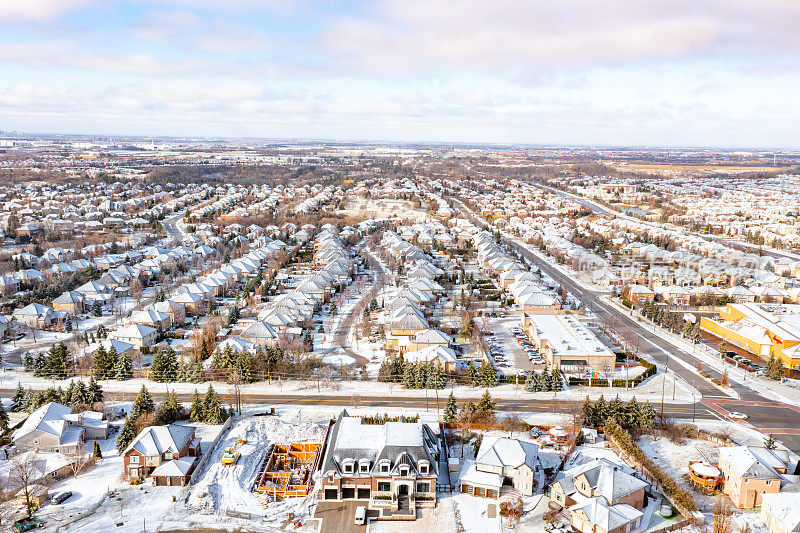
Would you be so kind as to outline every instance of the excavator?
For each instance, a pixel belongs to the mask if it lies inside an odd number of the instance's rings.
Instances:
[[[241,444],[246,444],[246,439],[238,439],[233,446],[225,450],[225,452],[221,458],[221,463],[227,465],[232,465],[237,463],[240,457],[240,453],[237,451],[237,447]]]

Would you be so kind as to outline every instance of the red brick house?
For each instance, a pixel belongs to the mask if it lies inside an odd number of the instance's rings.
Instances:
[[[153,426],[143,429],[125,450],[123,454],[125,474],[132,478],[143,479],[152,476],[154,485],[184,485],[188,480],[194,467],[195,462],[200,455],[200,439],[195,437],[195,428],[187,426],[173,424],[168,426]]]

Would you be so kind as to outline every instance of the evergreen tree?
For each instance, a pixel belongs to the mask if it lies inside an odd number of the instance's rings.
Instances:
[[[72,404],[83,405],[88,405],[90,402],[90,396],[88,388],[86,384],[83,380],[78,380],[75,387],[73,397]]]
[[[561,371],[557,368],[551,373],[551,386],[550,390],[557,392],[561,391],[563,388],[563,377]]]
[[[468,419],[472,417],[476,413],[478,409],[474,402],[470,401],[464,406],[462,412],[463,416]]]
[[[451,422],[457,415],[457,405],[456,400],[452,391],[449,395],[444,409],[444,413],[443,418],[444,422]]]
[[[177,398],[175,392],[168,392],[165,396],[162,404],[159,409],[157,418],[158,424],[165,425],[171,424],[180,419],[183,413],[180,405],[177,401]]]
[[[539,378],[540,382],[540,390],[546,391],[550,391],[552,386],[552,377],[548,368],[545,368],[542,372]]]
[[[190,419],[195,422],[199,422],[203,421],[203,406],[198,393],[196,389],[195,390],[193,396],[192,402],[190,407],[189,414]]]
[[[623,423],[624,406],[618,395],[608,404],[607,413],[608,413],[607,418],[612,419],[621,424]]]
[[[70,383],[65,392],[64,395],[65,404],[70,405],[75,405],[76,393],[76,387],[75,382],[71,380]]]
[[[150,372],[150,376],[153,381],[160,382],[173,382],[177,380],[178,366],[177,356],[174,350],[170,347],[165,350],[159,350],[156,354],[152,363]]]
[[[525,385],[525,389],[529,392],[533,392],[537,391],[538,386],[538,382],[537,375],[533,370],[526,376]]]
[[[0,401],[0,435],[4,434],[8,431],[9,427],[9,418],[7,413],[3,405]]]
[[[405,388],[410,389],[415,388],[415,369],[413,364],[410,363],[406,364],[403,372],[402,383]]]
[[[469,387],[476,387],[480,385],[479,374],[472,361],[470,361],[467,371],[469,380]]]
[[[764,444],[764,448],[771,450],[777,448],[777,444],[774,439],[772,434],[769,434],[767,438],[765,439]]]
[[[94,443],[92,456],[96,459],[102,459],[102,453],[98,442],[96,440]]]
[[[98,317],[102,316],[102,307],[99,301],[100,300],[95,300],[91,306],[90,309],[92,316],[97,317]]]
[[[132,419],[133,411],[127,417],[119,432],[116,442],[116,447],[120,455],[134,439],[136,436],[134,432],[133,417]]]
[[[495,411],[495,408],[488,390],[486,390],[482,396],[476,408],[481,411]]]
[[[131,379],[132,375],[132,361],[130,355],[124,354],[118,357],[115,366],[114,371],[114,375],[115,379],[120,380],[126,380]]]
[[[592,427],[596,426],[595,420],[594,409],[588,395],[587,395],[582,405],[582,409],[584,418],[584,424]]]
[[[11,412],[19,412],[24,411],[25,407],[26,399],[26,393],[20,381],[12,397]]]
[[[87,393],[88,399],[90,404],[103,401],[103,393],[102,389],[99,384],[95,381],[94,377],[90,377]]]
[[[480,378],[479,376],[480,385],[484,387],[493,387],[497,386],[498,382],[497,374],[496,370],[494,366],[491,362],[485,362],[481,364],[480,373]]]
[[[111,359],[105,349],[102,345],[95,351],[93,365],[93,374],[97,379],[102,380],[107,379],[108,375],[107,373],[111,363]]]
[[[640,410],[640,420],[638,426],[643,429],[651,429],[655,427],[656,417],[656,412],[652,405],[648,401]]]
[[[58,379],[62,379],[66,377],[68,355],[66,345],[62,342],[52,345],[46,363],[46,368],[45,372],[48,377],[53,377]]]
[[[33,372],[35,376],[40,377],[44,376],[46,374],[47,364],[47,357],[42,353],[40,353],[36,356],[33,367]]]
[[[203,414],[205,422],[211,424],[221,424],[226,418],[224,413],[218,396],[210,384],[203,401]]]
[[[625,408],[623,426],[632,429],[637,428],[641,419],[641,410],[634,396],[627,404]]]
[[[604,427],[608,415],[607,404],[602,394],[595,404],[593,409],[594,415],[594,422],[597,427]]]
[[[145,413],[152,413],[155,409],[155,404],[144,384],[142,386],[133,404],[131,415],[134,419]]]
[[[441,369],[435,366],[431,366],[426,377],[426,388],[435,389],[440,389],[444,388],[445,382],[445,377]]]

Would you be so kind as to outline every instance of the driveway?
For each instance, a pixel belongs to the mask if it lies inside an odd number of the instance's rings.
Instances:
[[[315,518],[322,519],[319,533],[364,533],[368,530],[366,525],[358,526],[354,524],[355,509],[359,506],[364,506],[369,503],[366,501],[319,501],[315,514]],[[374,510],[367,510],[367,518],[373,518],[378,516],[378,511]]]

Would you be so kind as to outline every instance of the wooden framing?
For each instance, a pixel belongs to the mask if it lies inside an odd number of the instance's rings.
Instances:
[[[269,451],[256,479],[252,490],[263,497],[274,501],[292,497],[302,497],[308,495],[313,485],[313,473],[316,468],[321,446],[315,443],[274,444]]]

